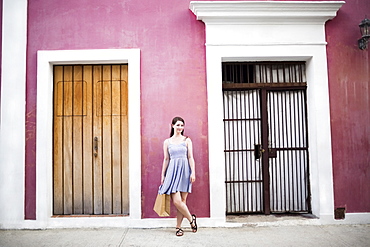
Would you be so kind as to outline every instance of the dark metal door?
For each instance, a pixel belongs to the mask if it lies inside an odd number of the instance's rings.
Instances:
[[[310,201],[308,167],[307,115],[306,106],[306,87],[303,63],[274,64],[264,63],[223,63],[223,76],[225,152],[225,175],[227,210],[226,214],[259,213],[310,212]]]
[[[310,200],[309,185],[308,162],[307,118],[306,105],[306,89],[299,90],[267,91],[268,133],[268,143],[263,144],[268,147],[266,148],[269,170],[270,211],[275,213],[286,212],[310,212]]]
[[[262,164],[261,159],[255,159],[254,150],[254,145],[261,142],[261,131],[260,90],[252,90],[228,91],[224,90],[224,125],[225,141],[226,189],[227,213],[263,212],[263,187]]]

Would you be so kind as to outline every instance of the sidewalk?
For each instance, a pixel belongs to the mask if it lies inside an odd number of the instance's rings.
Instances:
[[[370,246],[370,225],[302,225],[298,226],[266,226],[258,227],[250,226],[231,228],[199,228],[197,233],[192,233],[189,228],[184,228],[184,236],[180,237],[175,237],[175,228],[137,229],[131,228],[65,229],[35,230],[0,230],[0,247],[6,247],[73,246],[77,247],[82,246],[155,246],[161,247],[168,246],[189,246],[193,247],[204,246],[257,246],[261,247],[266,246],[313,246],[317,247],[326,246],[333,246],[337,247],[346,246],[366,247]]]

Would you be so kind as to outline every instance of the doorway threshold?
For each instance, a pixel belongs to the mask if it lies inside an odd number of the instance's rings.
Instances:
[[[319,218],[314,215],[306,213],[308,214],[278,214],[264,215],[260,214],[242,215],[226,215],[226,224],[236,224],[241,225],[247,227],[268,226],[299,225],[315,225],[320,224]]]

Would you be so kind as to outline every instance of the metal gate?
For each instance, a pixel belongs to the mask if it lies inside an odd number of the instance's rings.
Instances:
[[[285,63],[223,63],[223,76],[225,153],[226,210],[226,214],[257,213],[310,212],[310,194],[309,189],[307,123],[306,94],[305,62]]]

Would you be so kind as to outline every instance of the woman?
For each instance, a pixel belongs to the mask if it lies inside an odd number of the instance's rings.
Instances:
[[[183,135],[185,121],[180,117],[175,117],[172,121],[170,138],[166,139],[163,145],[164,157],[161,176],[161,185],[159,190],[159,194],[167,194],[171,195],[173,203],[177,209],[177,216],[176,235],[181,237],[184,233],[181,227],[183,219],[186,218],[189,222],[193,232],[197,232],[196,216],[191,214],[186,204],[188,193],[191,193],[192,185],[195,181],[195,164],[193,156],[192,143],[191,139]]]

